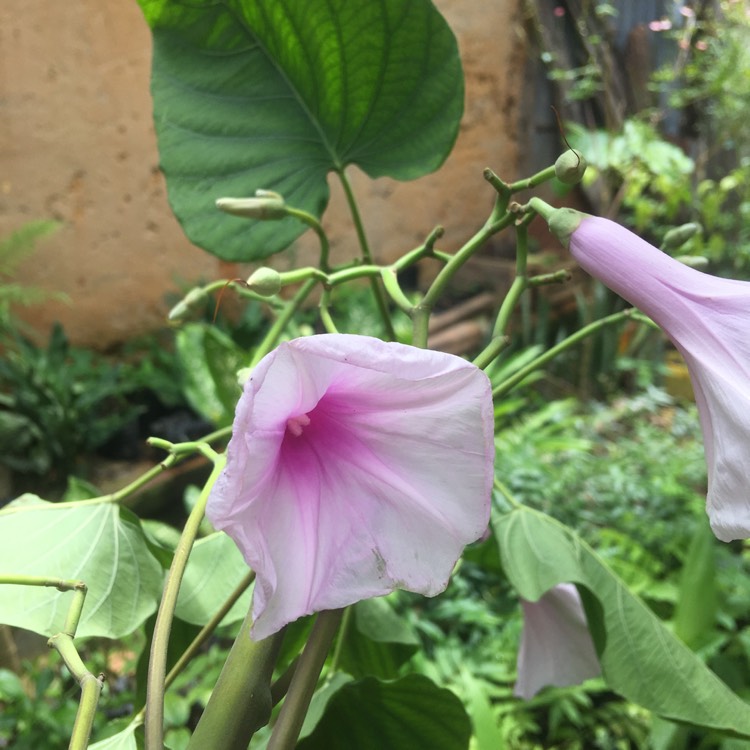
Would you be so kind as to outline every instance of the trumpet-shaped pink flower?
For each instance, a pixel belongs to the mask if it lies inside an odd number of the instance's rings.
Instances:
[[[663,329],[682,355],[688,367],[701,420],[708,471],[707,510],[714,534],[723,542],[750,537],[750,283],[715,277],[685,266],[614,222],[561,208],[550,217],[550,227],[569,249],[582,268],[648,315]]]
[[[601,669],[589,630],[579,594],[574,584],[559,584],[548,591],[536,602],[521,600],[524,622],[517,662],[517,679],[514,694],[528,700],[547,685],[561,687],[577,684],[601,674]]]
[[[227,531],[257,574],[253,603],[253,638],[262,639],[304,614],[341,607],[400,588],[432,596],[445,589],[452,570],[465,545],[479,538],[488,526],[494,461],[493,414],[490,383],[482,371],[458,357],[361,336],[335,334],[312,336],[282,344],[255,367],[238,404],[225,468],[211,492],[206,514],[216,528]]]

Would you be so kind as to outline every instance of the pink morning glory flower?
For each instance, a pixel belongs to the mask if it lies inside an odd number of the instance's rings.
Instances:
[[[454,566],[465,545],[479,538],[488,526],[494,461],[493,416],[490,382],[480,369],[456,356],[355,335],[327,334],[297,339],[283,344],[263,359],[253,371],[238,404],[226,464],[209,497],[207,515],[215,527],[231,535],[256,575],[253,603],[253,639],[263,639],[302,615],[341,607],[400,588],[432,596],[444,590]]]
[[[524,622],[517,661],[517,678],[514,694],[528,700],[547,685],[561,687],[577,684],[601,674],[601,668],[595,650],[579,594],[574,584],[559,584],[548,591],[536,602],[521,600]]]
[[[708,471],[707,511],[714,534],[722,541],[750,538],[750,283],[715,277],[685,266],[621,226],[609,220],[590,216],[568,209],[560,209],[547,215],[552,230],[569,249],[582,268],[651,317],[666,333],[685,359],[691,379],[702,427]]]

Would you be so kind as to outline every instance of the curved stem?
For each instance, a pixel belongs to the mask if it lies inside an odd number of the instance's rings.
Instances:
[[[151,648],[147,680],[147,696],[145,710],[145,750],[163,750],[164,696],[168,641],[180,586],[192,547],[197,535],[200,524],[203,518],[210,490],[224,466],[226,457],[213,454],[214,465],[213,470],[188,518],[174,553],[156,619]]]
[[[486,347],[473,359],[473,364],[480,369],[484,369],[489,366],[508,344],[510,340],[508,336],[502,335],[500,336],[494,336]]]
[[[266,750],[293,750],[295,746],[327,655],[343,614],[343,610],[330,610],[319,613],[306,646],[301,656],[270,740]]]
[[[355,197],[349,181],[343,169],[340,169],[337,173],[342,184],[355,228],[357,235],[364,263],[373,264],[373,260]],[[387,300],[383,289],[378,279],[372,278],[369,283],[385,328],[387,338],[395,341],[396,335],[388,308]]]
[[[0,516],[31,511],[46,510],[58,510],[62,508],[83,507],[91,505],[120,503],[166,470],[178,464],[189,456],[192,451],[184,451],[178,454],[173,452],[161,462],[146,471],[126,486],[114,492],[94,498],[64,502],[36,504],[30,503],[15,507],[7,507],[0,511]],[[207,444],[231,436],[232,427],[228,426],[217,430],[196,441],[193,445]],[[196,447],[192,452],[198,452]],[[167,445],[173,445],[165,441]]]
[[[495,219],[495,211],[483,228],[476,233],[461,249],[452,256],[431,284],[422,301],[422,305],[431,309],[442,294],[452,278],[462,265],[493,235],[510,225],[514,219],[514,215],[507,212]]]
[[[567,349],[575,345],[587,337],[610,325],[618,323],[632,316],[640,322],[640,318],[636,317],[633,309],[629,308],[620,312],[612,314],[587,325],[541,355],[494,388],[492,394],[494,399],[504,395],[526,378],[530,374],[546,364]]]
[[[329,307],[330,299],[330,288],[324,288],[319,303],[319,315],[324,327],[328,333],[339,333],[331,315]]]
[[[523,293],[528,287],[527,267],[528,263],[528,227],[526,223],[516,224],[516,272],[514,280],[500,308],[493,330],[493,336],[500,336],[506,334],[511,315],[518,301]]]
[[[553,165],[544,169],[532,176],[512,183],[507,186],[512,194],[513,193],[535,187],[551,179],[555,176],[555,166]]]
[[[302,210],[287,206],[286,209],[287,214],[300,220],[314,230],[319,239],[321,248],[318,268],[324,273],[328,272],[328,262],[330,247],[328,238],[319,221],[314,215]]]
[[[263,340],[256,350],[250,363],[250,367],[256,366],[260,360],[274,348],[293,316],[309,295],[317,283],[317,278],[309,278],[300,288],[293,298],[286,304],[282,312],[271,327]]]

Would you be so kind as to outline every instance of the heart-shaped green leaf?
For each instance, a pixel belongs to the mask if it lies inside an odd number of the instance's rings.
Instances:
[[[527,508],[517,508],[493,524],[506,574],[521,597],[534,602],[558,583],[571,582],[585,586],[585,602],[592,593],[599,606],[586,608],[605,679],[610,687],[629,699],[666,718],[750,736],[750,708],[708,669],[701,659],[667,629],[658,618],[606,565],[573,531],[546,515]]]
[[[381,597],[358,602],[353,607],[354,622],[347,632],[339,654],[339,663],[341,669],[356,678],[371,675],[384,679],[396,677],[399,669],[418,649],[419,642],[411,627],[397,615],[386,598]]]
[[[176,607],[176,616],[187,622],[198,625],[205,625],[216,613],[248,573],[249,569],[234,541],[222,532],[218,532],[195,542],[184,575]],[[233,606],[222,621],[226,625],[243,619],[249,608],[252,594],[250,587]]]
[[[9,506],[0,516],[0,573],[82,581],[88,585],[88,590],[76,637],[97,636],[115,638],[130,634],[156,609],[163,583],[163,569],[151,552],[138,520],[132,513],[113,504],[100,504],[58,507],[39,499],[25,496],[24,502]],[[50,637],[62,630],[73,594],[46,587],[18,585],[0,585],[0,620]]]
[[[463,108],[463,77],[455,37],[430,0],[197,0],[188,4],[172,0],[138,0],[154,35],[152,86],[155,125],[172,208],[192,241],[214,254],[228,260],[254,261],[286,248],[306,227],[294,219],[254,223],[218,213],[213,204],[219,196],[251,197],[258,188],[281,193],[288,204],[320,216],[328,201],[327,173],[355,163],[370,176],[412,180],[439,167],[453,146]]]
[[[354,747],[360,750],[412,750],[416,748],[429,748],[433,750],[467,750],[471,734],[470,721],[459,699],[449,690],[437,687],[431,680],[422,675],[412,674],[398,680],[386,682],[370,677],[343,685],[329,700],[324,715],[311,735],[298,743],[299,750],[349,750]]]

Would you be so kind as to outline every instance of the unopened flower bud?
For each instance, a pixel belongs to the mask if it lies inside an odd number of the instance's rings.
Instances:
[[[660,249],[665,251],[677,249],[686,243],[690,239],[701,231],[701,225],[695,222],[690,222],[669,230],[665,235]]]
[[[278,271],[268,267],[260,267],[253,272],[247,280],[248,289],[262,296],[267,297],[273,296],[279,292],[281,288],[281,277]]]
[[[219,198],[216,202],[217,208],[229,214],[246,218],[266,220],[277,220],[285,217],[287,213],[283,197],[279,194],[271,191],[257,190],[254,198]]]
[[[587,163],[580,151],[570,149],[559,156],[555,163],[555,175],[562,183],[570,185],[579,183],[583,177],[587,167]]]
[[[189,311],[190,307],[203,300],[206,296],[205,288],[197,287],[190,290],[187,295],[174,306],[170,311],[168,315],[168,320],[172,321],[181,318]]]

